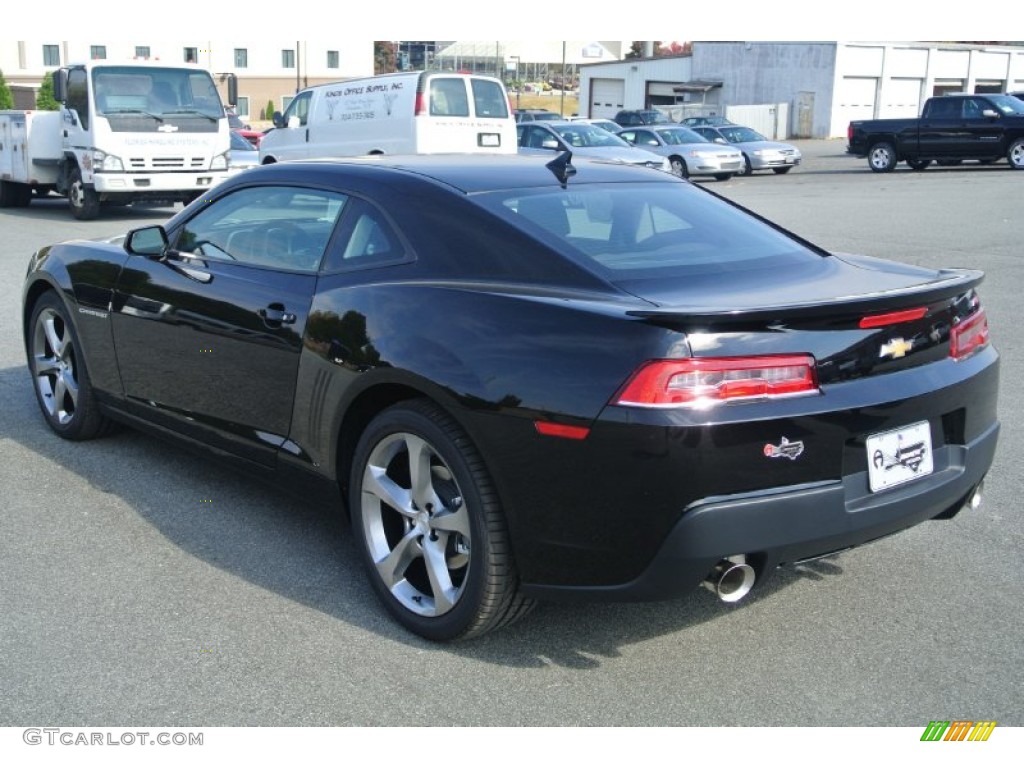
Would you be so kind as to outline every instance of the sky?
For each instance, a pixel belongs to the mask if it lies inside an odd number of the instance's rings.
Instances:
[[[33,39],[49,34],[63,40],[100,34],[109,39],[137,39],[147,22],[154,26],[150,38],[194,36],[206,25],[206,36],[215,39],[247,38],[250,45],[258,44],[260,34],[272,29],[275,42],[284,34],[302,40],[324,37],[324,29],[336,28],[340,39],[364,36],[370,39],[529,39],[752,40],[838,40],[885,41],[988,40],[1015,33],[1004,22],[1014,15],[1009,0],[997,0],[991,14],[970,14],[973,18],[937,12],[937,7],[901,0],[856,0],[849,2],[798,0],[731,0],[727,5],[706,0],[701,4],[676,0],[664,3],[664,11],[619,11],[620,3],[589,1],[586,14],[573,4],[558,1],[546,4],[544,14],[533,9],[518,11],[510,4],[495,4],[479,0],[433,0],[427,4],[401,0],[388,6],[381,3],[352,4],[326,3],[321,0],[269,0],[260,4],[216,3],[209,0],[176,0],[168,4],[139,4],[138,0],[93,0],[84,18],[81,0],[49,0],[45,3],[21,4],[9,3],[4,12],[4,38]]]

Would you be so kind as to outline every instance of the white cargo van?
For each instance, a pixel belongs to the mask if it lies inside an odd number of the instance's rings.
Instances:
[[[351,80],[307,88],[296,95],[284,114],[274,113],[275,128],[264,136],[259,146],[261,164],[303,158],[381,154],[478,153],[517,153],[515,124],[504,85],[496,78],[477,75],[437,72],[407,72]]]

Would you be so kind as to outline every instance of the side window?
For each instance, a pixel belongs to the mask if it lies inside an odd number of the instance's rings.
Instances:
[[[88,104],[87,76],[84,69],[71,69],[68,75],[66,105],[76,112],[82,129],[88,130],[90,118]]]
[[[329,240],[348,198],[343,194],[300,187],[281,186],[240,189],[212,203],[186,223],[177,235],[175,246],[178,250],[215,260],[233,261],[255,266],[292,271],[312,272],[318,269]]]
[[[644,144],[657,146],[658,142],[654,135],[650,131],[642,130],[638,130],[636,133],[636,137],[635,142],[638,144]]]
[[[433,77],[430,81],[429,87],[430,103],[430,115],[435,116],[448,116],[469,117],[469,105],[465,82],[462,78]]]
[[[309,109],[312,93],[308,91],[299,94],[294,98],[287,108],[283,116],[286,124],[292,116],[298,117],[300,126],[307,126]]]
[[[395,230],[382,212],[369,203],[358,198],[351,198],[347,206],[339,230],[339,235],[324,265],[324,271],[344,270],[400,263],[409,260],[409,255]]]
[[[470,81],[473,93],[475,113],[477,117],[508,118],[508,102],[502,87],[497,82],[475,79]]]

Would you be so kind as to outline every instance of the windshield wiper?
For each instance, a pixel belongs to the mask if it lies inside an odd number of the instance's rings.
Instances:
[[[103,115],[124,114],[142,114],[152,118],[160,122],[164,122],[163,117],[159,115],[141,109],[121,108],[113,109],[106,110],[102,113]]]
[[[212,122],[217,122],[219,116],[212,115],[196,109],[173,109],[164,112],[164,115],[177,114],[184,114],[199,115],[208,119]]]

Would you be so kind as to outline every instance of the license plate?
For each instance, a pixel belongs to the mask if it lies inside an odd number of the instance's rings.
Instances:
[[[500,134],[482,133],[478,135],[478,145],[482,147],[496,147],[500,146]]]
[[[868,436],[866,443],[869,485],[871,491],[875,492],[905,483],[930,474],[933,470],[932,448],[929,423],[924,421],[886,432]]]

